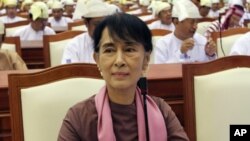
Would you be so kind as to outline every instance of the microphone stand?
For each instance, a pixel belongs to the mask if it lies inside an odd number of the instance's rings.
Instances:
[[[149,137],[149,133],[148,120],[147,104],[146,100],[146,96],[148,92],[147,85],[147,81],[146,77],[141,77],[139,81],[138,80],[138,85],[141,90],[141,94],[143,95],[143,100],[144,114],[145,120],[146,136],[146,141],[150,141]]]
[[[223,49],[222,42],[222,37],[221,24],[221,16],[220,14],[218,19],[219,21],[219,33],[220,43],[220,47],[223,54],[223,56],[225,56],[224,47]]]

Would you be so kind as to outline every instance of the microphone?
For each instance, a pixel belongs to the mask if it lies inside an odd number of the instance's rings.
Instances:
[[[146,141],[150,141],[149,138],[149,133],[148,120],[147,105],[146,96],[148,92],[147,82],[147,78],[145,77],[141,77],[138,82],[137,84],[140,89],[141,89],[141,93],[143,96],[143,102],[144,106],[143,104],[144,110],[145,123],[146,133]]]
[[[221,16],[222,16],[220,13],[218,18],[219,24],[219,32],[220,46],[221,50],[223,54],[223,56],[225,56],[224,47],[223,49],[222,42],[222,37],[221,24]]]

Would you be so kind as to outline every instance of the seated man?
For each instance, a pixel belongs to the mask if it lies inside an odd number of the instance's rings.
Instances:
[[[232,5],[228,10],[225,15],[224,15],[219,19],[211,23],[206,32],[205,35],[206,36],[208,37],[211,36],[211,32],[217,32],[221,30],[222,31],[226,30],[230,28],[241,27],[240,23],[239,23],[242,16],[243,16],[244,12],[244,8],[240,5]]]
[[[95,28],[102,20],[102,19],[108,15],[110,15],[115,11],[109,5],[101,1],[97,0],[88,0],[90,1],[86,1],[85,5],[83,5],[82,12],[82,16],[86,25],[88,32],[86,32],[77,36],[70,41],[65,48],[62,60],[62,64],[79,62],[90,63],[95,63],[93,56],[94,51],[93,48],[93,42],[92,35]]]
[[[17,1],[15,0],[8,0],[4,2],[4,4],[6,11],[6,16],[4,16],[0,17],[0,21],[4,23],[4,24],[8,23],[12,23],[25,20],[27,19],[20,17],[16,16],[17,14]]]
[[[246,0],[245,9],[245,11],[240,21],[240,25],[245,26],[246,26],[248,25],[244,25],[244,21],[246,20],[249,21],[250,19],[250,0]]]
[[[7,50],[1,50],[0,48],[0,71],[3,70],[27,70],[27,67],[25,63],[22,59],[16,52],[12,52]]]
[[[63,14],[63,4],[62,6],[61,2],[55,1],[52,6],[52,13],[53,17],[49,17],[48,20],[48,21],[51,25],[52,27],[57,26],[62,26],[67,27],[68,25],[68,23],[73,22],[73,20],[67,17],[64,17]]]
[[[200,14],[203,18],[208,17],[209,12],[211,7],[211,1],[209,0],[201,0],[200,3],[199,10]]]
[[[176,2],[174,6],[178,12],[178,18],[179,22],[177,23],[176,28],[173,33],[171,33],[161,38],[156,42],[155,55],[155,63],[159,64],[164,63],[173,63],[186,62],[207,61],[215,58],[216,47],[214,42],[210,39],[208,40],[203,36],[197,33],[195,33],[197,28],[197,19],[201,17],[199,13],[198,9],[191,1],[181,0],[177,2]]]
[[[250,38],[250,32],[248,32],[242,36],[238,39],[237,39],[232,48],[230,52],[230,55],[249,55],[250,57],[250,48],[249,44]]]
[[[64,0],[63,5],[64,3],[64,11],[63,15],[66,16],[71,17],[72,19],[73,15],[73,14],[75,10],[75,2],[72,0]]]
[[[26,40],[43,40],[43,35],[53,35],[55,34],[54,30],[46,26],[47,24],[48,12],[48,8],[46,4],[42,2],[36,2],[32,4],[30,11],[30,24],[16,31],[13,36],[19,36],[21,41]]]
[[[211,8],[208,14],[208,17],[213,18],[218,18],[219,16],[220,5],[219,4],[219,0],[212,0],[212,3]]]
[[[28,13],[33,2],[33,0],[24,0],[22,3],[21,8],[21,12]]]
[[[152,8],[153,10],[153,12],[155,16],[156,17],[160,19],[150,24],[149,27],[151,29],[163,29],[173,31],[175,29],[175,25],[173,24],[172,19],[171,5],[169,3],[165,2],[157,1]]]

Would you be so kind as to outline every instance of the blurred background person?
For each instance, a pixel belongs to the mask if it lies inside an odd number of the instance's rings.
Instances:
[[[219,19],[211,23],[208,28],[205,34],[206,38],[207,37],[211,36],[211,33],[214,32],[223,31],[228,29],[231,28],[241,27],[240,23],[240,19],[241,19],[244,13],[244,9],[243,6],[239,5],[232,5],[227,11],[225,15],[224,15]]]
[[[212,2],[212,3],[209,13],[208,12],[208,17],[213,18],[218,18],[219,16],[220,5],[220,1],[218,0],[211,0]]]
[[[201,0],[200,3],[200,5],[199,10],[200,14],[203,18],[208,17],[208,14],[210,10],[211,6],[211,0]]]
[[[62,26],[66,27],[69,25],[67,24],[73,22],[73,20],[72,19],[68,17],[64,17],[63,14],[63,6],[61,2],[57,1],[55,1],[52,6],[52,16],[54,17],[50,17],[49,16],[48,21],[52,27],[57,26]]]
[[[62,64],[71,63],[81,62],[88,63],[95,63],[93,56],[94,51],[93,50],[93,41],[92,36],[93,38],[93,32],[95,28],[103,19],[105,17],[114,13],[115,11],[114,9],[104,2],[103,2],[99,0],[86,0],[86,1],[82,7],[82,17],[86,26],[88,31],[73,38],[65,47],[62,59]]]
[[[29,13],[30,8],[33,2],[33,0],[24,0],[22,3],[21,8],[21,12]]]
[[[27,70],[27,67],[25,63],[21,57],[15,52],[14,51],[4,50],[0,48],[0,71],[5,70]]]
[[[244,15],[242,17],[240,21],[240,25],[244,26],[248,26],[243,24],[245,23],[244,22],[245,20],[250,21],[250,0],[246,0],[245,9]]]
[[[54,30],[47,26],[48,13],[48,9],[47,5],[43,2],[36,2],[31,5],[30,14],[29,13],[30,19],[30,24],[16,31],[13,36],[19,36],[21,41],[26,40],[43,40],[43,35],[53,35],[55,34]]]
[[[249,44],[250,38],[250,32],[247,32],[238,39],[235,42],[232,48],[231,47],[230,55],[249,55],[250,57],[250,48]]]
[[[173,63],[194,62],[199,62],[208,61],[216,58],[216,47],[214,43],[211,38],[207,39],[203,36],[197,33],[196,32],[198,19],[202,18],[199,13],[198,7],[190,1],[180,0],[174,4],[174,8],[178,11],[178,19],[179,21],[175,28],[174,32],[166,35],[161,38],[156,42],[155,53],[155,59],[154,59],[156,64],[169,63]]]
[[[62,2],[64,6],[64,11],[63,15],[71,18],[73,17],[73,14],[75,10],[75,2],[72,0],[66,0],[62,1]]]
[[[172,21],[172,11],[171,6],[170,4],[166,2],[156,1],[152,8],[153,9],[153,13],[155,17],[159,19],[160,20],[158,20],[154,22],[149,25],[148,25],[150,29],[163,29],[167,30],[172,31],[175,29],[175,26]]]
[[[27,19],[17,16],[17,1],[15,0],[7,0],[4,2],[4,6],[6,10],[6,16],[4,16],[0,17],[0,21],[4,23],[4,24],[8,23],[12,23],[20,21],[27,20]]]

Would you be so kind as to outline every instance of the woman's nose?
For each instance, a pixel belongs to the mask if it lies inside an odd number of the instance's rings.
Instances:
[[[115,66],[117,67],[121,67],[125,65],[124,55],[122,51],[117,51],[115,61]]]

